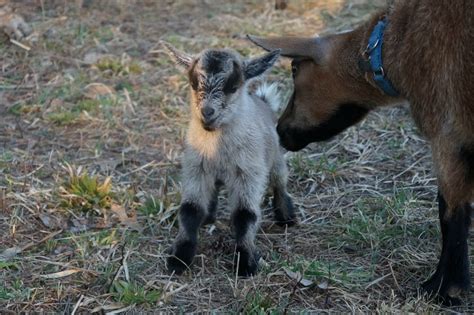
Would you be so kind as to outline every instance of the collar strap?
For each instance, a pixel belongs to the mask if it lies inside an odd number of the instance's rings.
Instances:
[[[395,97],[400,95],[398,91],[394,87],[390,80],[386,76],[383,66],[382,53],[383,37],[387,22],[385,17],[379,21],[374,28],[369,38],[369,43],[363,55],[368,59],[358,64],[364,72],[371,72],[373,75],[373,79],[377,86],[387,95]]]

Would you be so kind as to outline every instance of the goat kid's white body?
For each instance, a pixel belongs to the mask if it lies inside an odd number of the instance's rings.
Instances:
[[[259,91],[259,96],[248,94],[248,90],[245,86],[233,99],[228,107],[238,112],[231,114],[231,119],[215,131],[207,131],[203,128],[198,115],[195,115],[196,108],[192,104],[192,116],[188,131],[183,164],[183,200],[197,203],[206,210],[209,206],[216,181],[222,182],[229,190],[229,204],[233,210],[239,206],[247,207],[258,210],[271,173],[279,174],[286,173],[286,167],[275,128],[276,117],[269,103],[263,101],[260,97],[275,102],[276,98]],[[275,92],[274,86],[268,86],[267,93]],[[260,218],[260,210],[256,213]],[[272,180],[278,176],[272,176]]]

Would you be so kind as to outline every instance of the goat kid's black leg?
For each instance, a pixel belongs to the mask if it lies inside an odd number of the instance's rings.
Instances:
[[[288,193],[284,190],[277,188],[273,188],[273,208],[275,219],[276,224],[283,226],[287,225],[292,226],[296,224],[297,220],[295,212],[295,208],[291,198]]]
[[[232,222],[236,240],[236,253],[234,261],[234,268],[236,268],[239,276],[246,277],[256,274],[258,269],[258,262],[260,257],[254,244],[258,220],[256,212],[246,207],[241,207],[233,213]]]
[[[469,290],[470,286],[469,263],[468,254],[468,243],[467,243],[471,221],[470,215],[472,210],[470,204],[459,206],[454,209],[448,217],[447,213],[448,209],[447,204],[442,194],[438,194],[439,202],[439,214],[442,236],[442,251],[436,271],[429,280],[422,284],[422,288],[431,296],[438,296],[445,305],[457,305],[461,302],[457,297],[461,291]]]
[[[181,274],[190,266],[196,253],[198,237],[198,230],[205,216],[205,210],[201,207],[191,202],[183,202],[179,211],[179,224],[180,222],[179,232],[172,249],[172,256],[169,257],[167,261],[168,268],[170,272],[175,272],[175,274]]]

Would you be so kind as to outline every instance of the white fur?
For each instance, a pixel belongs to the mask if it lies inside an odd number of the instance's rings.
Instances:
[[[255,91],[255,95],[259,97],[268,103],[274,112],[278,112],[281,108],[281,104],[280,95],[278,91],[278,86],[274,83],[270,84],[266,82],[261,83]]]

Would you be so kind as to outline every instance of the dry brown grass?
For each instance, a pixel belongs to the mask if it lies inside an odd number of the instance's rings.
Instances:
[[[188,114],[186,78],[176,70],[157,45],[159,38],[196,53],[206,47],[232,47],[247,55],[262,53],[243,39],[246,34],[314,34],[347,29],[366,17],[382,1],[291,1],[287,11],[275,11],[269,1],[246,1],[233,4],[229,1],[164,1],[138,0],[93,4],[79,10],[74,6],[37,7],[17,5],[34,27],[38,38],[28,53],[1,40],[2,68],[0,78],[0,236],[0,313],[16,313],[22,311],[65,312],[158,311],[169,312],[283,313],[301,311],[418,313],[439,312],[440,307],[416,294],[417,287],[434,269],[439,252],[439,234],[436,205],[436,185],[427,144],[417,133],[405,105],[376,111],[361,124],[326,143],[314,144],[302,152],[287,155],[291,171],[290,188],[299,209],[301,225],[285,230],[272,225],[267,199],[263,205],[266,214],[258,237],[258,243],[264,259],[260,273],[252,279],[237,279],[232,272],[233,245],[228,226],[228,215],[221,211],[216,227],[202,229],[199,253],[191,270],[181,277],[170,276],[165,269],[166,252],[177,230],[176,213],[180,201],[179,176],[180,157]],[[279,81],[283,91],[290,91],[288,60],[283,60],[269,78]],[[466,296],[461,312],[474,312],[473,296]],[[84,186],[77,186],[77,178],[83,178]]]

